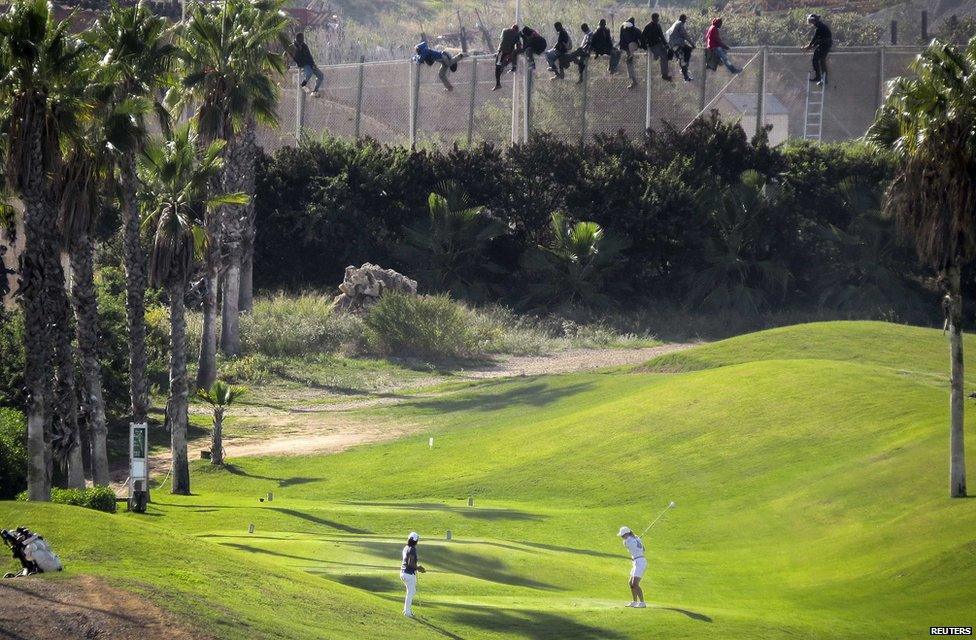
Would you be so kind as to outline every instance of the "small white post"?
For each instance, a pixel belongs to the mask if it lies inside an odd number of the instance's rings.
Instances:
[[[255,525],[252,523],[248,525],[248,532],[249,534],[253,534],[255,530]]]
[[[429,448],[433,448],[434,444],[434,437],[430,437],[428,442]]]

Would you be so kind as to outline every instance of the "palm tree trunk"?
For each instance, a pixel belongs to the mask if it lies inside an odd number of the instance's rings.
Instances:
[[[147,258],[140,239],[141,218],[139,214],[137,196],[136,155],[128,151],[122,158],[120,166],[121,182],[121,199],[123,219],[123,243],[126,280],[126,308],[129,339],[129,386],[132,421],[137,424],[146,422],[149,405],[149,391],[146,373],[147,365],[145,315],[145,294],[147,278]]]
[[[242,245],[247,212],[245,206],[229,205],[223,207],[222,226],[222,247],[228,261],[223,284],[223,306],[221,340],[221,351],[228,356],[237,356],[240,352],[239,300],[243,250]],[[246,187],[246,178],[251,169],[247,144],[248,128],[241,135],[234,137],[225,149],[225,165],[223,175],[223,193],[233,193],[244,191]]]
[[[107,455],[107,428],[98,350],[97,301],[93,277],[93,255],[91,238],[86,235],[75,240],[72,247],[71,260],[73,276],[72,299],[76,321],[76,331],[84,385],[84,395],[91,435],[90,444],[92,477],[94,484],[105,486],[110,482]]]
[[[961,268],[954,265],[948,269],[947,319],[949,323],[950,341],[951,375],[950,406],[950,497],[967,497],[964,452],[964,373],[962,323]]]
[[[66,483],[69,488],[85,488],[85,480],[78,420],[78,398],[75,386],[74,353],[70,323],[70,305],[66,291],[64,275],[61,265],[60,252],[46,259],[50,262],[49,269],[55,280],[61,280],[53,306],[54,312],[53,319],[55,331],[56,383],[55,413],[60,437],[58,451],[62,461],[66,466]]]
[[[187,441],[188,413],[188,384],[186,367],[187,357],[185,308],[184,300],[185,282],[169,285],[171,334],[170,367],[170,393],[166,411],[167,423],[171,432],[172,472],[172,493],[186,495],[190,494],[190,481],[188,464]]]
[[[52,397],[50,390],[52,378],[49,374],[52,357],[53,328],[48,314],[46,290],[48,278],[45,272],[44,253],[57,249],[51,232],[54,222],[53,207],[41,193],[34,193],[24,189],[25,250],[22,258],[21,281],[22,304],[25,316],[25,382],[28,394],[27,420],[28,432],[28,494],[30,501],[50,501],[51,484],[50,409]]]
[[[231,251],[223,283],[223,298],[221,344],[221,350],[226,355],[234,357],[239,355],[241,346],[240,339],[240,319],[239,301],[242,259],[239,244]]]
[[[208,212],[207,231],[207,246],[205,258],[205,289],[203,297],[203,323],[199,353],[196,384],[198,388],[209,388],[216,379],[217,313],[217,289],[219,282],[219,247],[215,247],[220,236],[219,221],[215,229],[213,221],[209,218],[219,218],[219,212]]]
[[[243,248],[243,257],[241,269],[239,306],[241,313],[249,313],[253,312],[253,266],[254,250],[253,241],[249,242],[245,241]],[[254,204],[248,204],[250,208]]]
[[[217,466],[223,465],[222,434],[222,424],[224,413],[223,407],[215,407],[214,412],[211,451],[211,464]]]

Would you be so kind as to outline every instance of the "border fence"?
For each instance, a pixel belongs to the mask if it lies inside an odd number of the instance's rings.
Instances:
[[[738,119],[749,135],[762,126],[770,126],[770,141],[775,145],[789,138],[813,138],[832,142],[863,136],[883,98],[888,80],[910,73],[910,64],[923,48],[890,46],[836,48],[829,56],[828,84],[820,99],[810,81],[810,52],[788,47],[740,47],[735,48],[730,55],[743,72],[733,75],[720,66],[715,72],[705,68],[703,50],[696,50],[691,63],[692,82],[683,82],[675,61],[671,61],[673,83],[660,78],[659,62],[648,55],[638,55],[636,63],[641,82],[630,90],[624,60],[614,76],[608,73],[608,57],[591,58],[580,84],[575,64],[566,70],[565,80],[551,81],[543,57],[537,57],[537,69],[531,74],[521,58],[517,73],[502,75],[502,88],[494,92],[494,56],[473,56],[460,61],[457,72],[448,75],[455,90],[446,92],[436,76],[440,66],[417,65],[408,60],[352,63],[322,67],[326,79],[318,96],[310,97],[298,87],[297,73],[289,73],[290,85],[282,88],[278,130],[262,130],[260,140],[267,151],[325,134],[350,139],[369,137],[383,144],[419,147],[451,147],[489,142],[498,145],[526,140],[532,133],[546,132],[566,141],[586,141],[596,134],[620,132],[635,137],[666,124],[682,130],[698,116],[716,109],[724,119]]]

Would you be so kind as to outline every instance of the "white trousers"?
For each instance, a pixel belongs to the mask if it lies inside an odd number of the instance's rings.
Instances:
[[[412,615],[412,602],[416,592],[417,578],[416,574],[409,574],[401,572],[400,577],[405,585],[406,591],[403,613],[406,615]]]

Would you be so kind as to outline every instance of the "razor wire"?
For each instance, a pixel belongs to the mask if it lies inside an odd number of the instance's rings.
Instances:
[[[749,136],[761,126],[769,127],[772,143],[803,137],[807,91],[812,69],[810,52],[790,47],[740,47],[731,52],[733,63],[745,62],[740,73],[728,77],[724,67],[709,71],[704,65],[704,51],[696,48],[689,67],[693,81],[682,81],[676,59],[669,63],[672,82],[662,79],[658,61],[641,52],[635,57],[638,85],[630,89],[625,59],[612,74],[607,57],[589,57],[582,79],[574,63],[565,70],[565,79],[549,81],[544,55],[535,57],[537,67],[526,83],[525,57],[519,56],[517,74],[503,68],[500,89],[496,90],[494,55],[467,56],[447,76],[454,90],[447,91],[438,78],[439,65],[417,65],[409,60],[363,62],[324,66],[325,82],[315,98],[300,88],[295,70],[282,79],[277,128],[262,128],[258,138],[267,151],[326,135],[346,139],[370,138],[381,144],[443,149],[488,143],[500,146],[540,132],[568,142],[586,141],[599,134],[619,134],[636,139],[665,125],[683,131],[697,118],[716,110],[723,119],[739,121]],[[922,47],[842,47],[830,52],[821,140],[836,141],[861,137],[870,125],[892,79],[910,72],[910,65]]]

